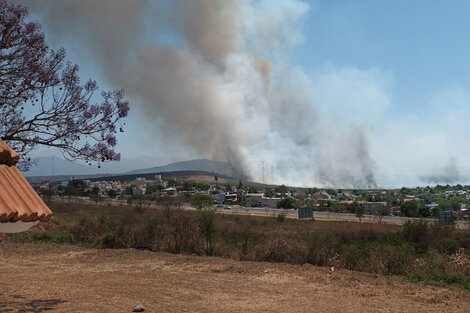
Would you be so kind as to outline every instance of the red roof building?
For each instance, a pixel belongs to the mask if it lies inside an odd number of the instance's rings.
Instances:
[[[15,229],[25,230],[41,221],[48,221],[52,215],[51,211],[31,186],[16,166],[19,159],[19,155],[0,139],[0,233],[5,232],[14,232]]]

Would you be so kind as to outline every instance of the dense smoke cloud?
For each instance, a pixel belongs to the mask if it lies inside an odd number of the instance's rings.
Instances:
[[[427,183],[438,184],[454,184],[459,183],[462,178],[459,173],[459,172],[455,158],[450,158],[446,166],[440,171],[436,171],[436,173],[432,175],[426,176],[421,177],[422,181]]]
[[[374,165],[368,149],[367,129],[359,127],[343,127],[325,122],[318,110],[313,78],[300,67],[290,65],[286,60],[286,53],[302,40],[300,29],[310,5],[298,0],[260,1],[216,0],[167,1],[93,0],[54,0],[32,1],[19,1],[30,6],[33,13],[39,15],[47,33],[59,38],[73,37],[79,44],[83,54],[93,58],[109,84],[122,88],[140,104],[144,114],[143,118],[159,142],[165,144],[171,153],[173,147],[184,147],[188,156],[209,158],[230,163],[238,173],[244,173],[255,180],[261,181],[260,165],[263,160],[270,169],[269,182],[302,185],[318,185],[360,187],[376,187],[373,171]]]

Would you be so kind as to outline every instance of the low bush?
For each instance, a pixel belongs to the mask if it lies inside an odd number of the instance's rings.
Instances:
[[[413,262],[415,258],[415,250],[409,243],[403,243],[399,245],[390,245],[382,246],[381,252],[382,260],[384,266],[383,271],[384,274],[400,275],[408,273],[412,267]]]
[[[239,252],[239,259],[242,260],[248,260],[253,259],[252,253],[256,245],[259,244],[260,240],[260,235],[254,232],[249,228],[246,228],[240,235],[236,242],[236,246]]]
[[[308,263],[319,266],[326,266],[331,265],[330,260],[339,252],[340,248],[340,244],[337,238],[333,236],[329,236],[318,232],[309,232],[304,234],[303,239],[306,247],[305,256],[305,263]]]
[[[169,198],[157,208],[149,208],[142,212],[137,212],[131,207],[104,207],[99,210],[85,210],[80,207],[71,208],[69,203],[62,212],[58,207],[52,208],[56,214],[51,221],[24,233],[7,235],[7,240],[19,242],[45,242],[81,244],[105,248],[132,248],[188,254],[212,255],[243,260],[275,262],[286,262],[294,264],[308,263],[319,266],[332,266],[352,270],[391,275],[406,275],[410,280],[417,281],[457,284],[467,288],[470,275],[470,230],[457,230],[451,226],[436,224],[429,224],[425,221],[414,221],[406,223],[402,229],[395,226],[379,224],[285,220],[285,216],[281,214],[274,218],[236,215],[219,215],[210,209],[202,209],[196,212],[182,210],[180,205],[173,198]]]
[[[284,222],[286,218],[286,217],[284,213],[280,213],[276,216],[278,217],[276,218],[278,222]]]
[[[9,240],[20,243],[23,242],[49,242],[61,244],[66,243],[70,243],[70,239],[68,235],[69,234],[57,232],[59,233],[45,231],[41,232],[27,232],[15,234],[10,234]]]
[[[104,248],[111,248],[114,246],[115,242],[115,237],[114,233],[110,232],[106,232],[102,237],[101,241]]]
[[[281,235],[264,237],[260,244],[256,246],[256,250],[255,253],[256,257],[255,261],[276,262],[285,262],[293,264],[301,264],[305,263],[304,250],[302,246],[300,241],[294,236],[290,237],[285,237]]]
[[[407,275],[408,280],[415,283],[422,282],[429,284],[440,286],[444,285],[448,285],[452,284],[457,285],[465,289],[470,291],[470,277],[460,274],[453,273],[451,274],[435,271],[427,271],[425,272],[414,272]]]

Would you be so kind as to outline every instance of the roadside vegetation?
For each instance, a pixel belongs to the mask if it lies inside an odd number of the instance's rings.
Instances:
[[[337,222],[302,221],[278,217],[261,217],[219,214],[210,207],[203,206],[197,211],[186,211],[181,209],[182,201],[176,197],[167,197],[159,201],[158,209],[152,208],[142,209],[139,205],[118,207],[78,204],[74,203],[50,204],[55,215],[51,222],[42,224],[25,233],[7,235],[7,240],[17,242],[47,242],[77,244],[103,248],[132,248],[186,254],[211,255],[242,260],[276,262],[285,262],[293,264],[309,264],[388,275],[405,275],[410,281],[434,284],[456,284],[470,291],[470,230],[456,230],[452,225],[433,224],[423,221],[410,221],[402,227],[393,225]]]

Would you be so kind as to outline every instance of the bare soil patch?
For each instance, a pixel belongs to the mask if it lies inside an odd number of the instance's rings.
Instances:
[[[334,271],[309,265],[295,265],[236,261],[212,257],[184,256],[127,249],[121,250],[90,249],[78,246],[43,244],[20,244],[4,243],[0,248],[0,312],[131,312],[134,306],[142,304],[147,308],[146,312],[215,312],[467,312],[470,305],[470,292],[451,287],[445,288],[412,284],[401,278],[346,271]]]

